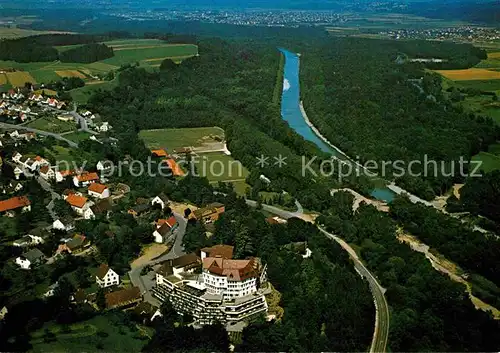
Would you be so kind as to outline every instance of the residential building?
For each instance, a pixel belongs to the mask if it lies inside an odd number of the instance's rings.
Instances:
[[[171,171],[173,176],[177,176],[180,177],[185,175],[184,171],[181,168],[174,159],[170,158],[168,159],[163,160],[163,162],[166,162],[168,166]]]
[[[16,240],[13,242],[13,246],[20,247],[26,247],[40,244],[44,243],[44,239],[40,236],[39,235],[27,234],[21,238]]]
[[[84,235],[79,234],[75,234],[72,238],[66,239],[63,244],[60,244],[55,254],[61,254],[64,252],[71,254],[77,254],[81,252],[90,247],[90,241],[86,239]]]
[[[87,186],[92,183],[97,182],[99,181],[99,177],[97,173],[94,172],[90,173],[86,172],[88,173],[83,173],[79,175],[74,176],[73,178],[73,182],[76,187],[83,187]]]
[[[83,216],[84,216],[85,213],[93,203],[91,202],[85,197],[74,194],[71,194],[67,196],[65,200],[78,215]]]
[[[149,203],[145,203],[143,204],[139,204],[135,206],[128,210],[128,214],[130,214],[134,216],[135,217],[137,217],[141,215],[150,211],[151,210],[151,206]]]
[[[29,199],[25,196],[17,196],[19,197],[14,197],[6,200],[0,201],[0,213],[7,215],[7,216],[12,217],[15,215],[14,211],[19,210],[22,212],[27,212],[31,211],[31,203]]]
[[[198,209],[193,212],[194,217],[199,221],[205,224],[209,224],[214,222],[218,220],[221,214],[225,212],[225,207],[223,204],[216,202],[209,205],[203,208]]]
[[[142,299],[142,293],[138,287],[131,287],[131,288],[119,290],[109,293],[105,294],[106,309],[125,308],[131,307],[139,303]]]
[[[163,158],[168,157],[168,153],[163,149],[154,149],[156,150],[151,150],[151,153],[153,157],[159,157]]]
[[[264,285],[267,281],[266,268],[257,257],[243,260],[232,260],[233,247],[221,246],[211,248],[202,249],[203,260],[192,254],[164,262],[156,271],[156,285],[153,289],[153,295],[162,301],[170,300],[173,306],[178,312],[192,315],[196,323],[201,325],[212,324],[217,321],[229,325],[237,323],[245,324],[257,316],[266,315],[268,307],[264,296],[270,290]],[[217,255],[212,258],[208,255]]]
[[[110,161],[99,161],[96,165],[96,169],[100,172],[102,172],[110,169],[112,164],[112,162]]]
[[[39,249],[35,248],[34,248],[23,254],[15,259],[15,263],[21,267],[23,269],[31,269],[33,265],[34,266],[41,264],[44,260],[45,256]]]
[[[67,217],[60,218],[54,221],[52,227],[53,225],[53,229],[59,230],[62,231],[70,231],[74,229],[75,227],[74,219],[70,216],[65,216]]]
[[[151,200],[151,204],[152,206],[156,205],[160,205],[162,210],[163,210],[168,206],[169,202],[169,201],[166,195],[162,193],[160,194]]]
[[[92,219],[98,216],[103,216],[108,217],[112,209],[113,205],[113,204],[110,198],[109,198],[98,201],[95,205],[94,205],[89,208],[89,212],[85,216],[86,219]]]
[[[157,221],[157,229],[153,232],[153,236],[155,240],[156,243],[164,243],[176,228],[177,228],[178,224],[176,218],[173,216],[165,220],[161,220]]]
[[[118,274],[114,271],[106,264],[101,264],[96,273],[96,282],[100,288],[105,288],[113,286],[121,284],[120,283],[120,278]]]
[[[39,171],[40,175],[43,179],[48,180],[55,179],[56,175],[56,172],[47,165],[45,165],[41,167]]]
[[[110,192],[109,188],[105,185],[98,183],[91,183],[88,188],[88,192],[89,196],[94,197],[100,199],[102,199],[110,197]]]

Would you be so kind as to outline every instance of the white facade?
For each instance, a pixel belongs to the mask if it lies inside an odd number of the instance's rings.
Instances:
[[[53,229],[67,231],[69,231],[75,228],[75,227],[72,223],[66,224],[65,224],[60,220],[58,219],[53,222]]]
[[[21,257],[17,257],[15,261],[15,263],[21,267],[21,269],[30,269],[31,263],[28,259]]]
[[[95,214],[94,213],[90,207],[91,206],[87,206],[87,207],[83,212],[82,214],[84,218],[85,219],[90,220],[88,219],[93,219],[95,218]]]
[[[120,281],[119,275],[114,271],[110,268],[109,268],[107,272],[103,278],[102,279],[97,276],[96,277],[96,282],[101,288],[105,288],[116,285],[119,285]]]
[[[158,196],[157,196],[151,200],[151,205],[159,204],[163,210],[168,205],[168,201],[164,201],[163,199]]]
[[[97,198],[102,199],[110,197],[110,192],[109,188],[107,188],[101,193],[99,193],[94,191],[88,190],[88,192],[89,196]]]
[[[206,288],[208,293],[218,295],[223,295],[224,299],[228,300],[249,295],[257,292],[257,282],[255,276],[242,281],[232,281],[228,280],[227,276],[219,276],[204,270],[203,273],[203,282]]]

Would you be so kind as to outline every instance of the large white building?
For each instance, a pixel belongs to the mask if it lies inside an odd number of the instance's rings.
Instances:
[[[267,286],[262,285],[267,282],[266,268],[257,257],[243,260],[232,260],[233,249],[231,246],[219,245],[212,248],[202,249],[201,257],[191,254],[163,263],[156,273],[156,285],[152,293],[161,300],[170,300],[177,312],[191,314],[199,325],[211,324],[217,321],[225,324],[232,325],[239,323],[245,323],[259,315],[266,315],[268,308],[265,297]]]

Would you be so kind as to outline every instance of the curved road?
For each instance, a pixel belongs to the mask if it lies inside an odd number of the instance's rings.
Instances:
[[[59,140],[67,142],[69,146],[76,148],[79,147],[77,143],[66,138],[58,134],[54,133],[27,127],[26,126],[22,126],[0,122],[0,128],[7,129],[23,130],[36,133],[42,135],[47,136],[51,136]]]
[[[375,329],[370,350],[370,352],[385,352],[386,350],[389,332],[390,316],[388,304],[384,295],[385,290],[367,268],[362,263],[353,249],[343,240],[337,236],[330,233],[318,226],[318,229],[329,238],[337,242],[342,248],[348,252],[354,263],[355,268],[358,273],[369,282],[370,287],[374,300],[376,311]]]
[[[361,277],[368,281],[374,300],[376,311],[375,327],[372,342],[370,349],[370,353],[386,352],[390,323],[390,316],[388,304],[384,295],[385,289],[380,285],[375,277],[363,264],[354,250],[343,240],[337,236],[330,233],[319,226],[317,227],[324,235],[338,243],[344,250],[348,252],[354,263],[355,269]],[[295,212],[289,212],[273,206],[262,204],[262,209],[266,211],[277,215],[282,218],[287,219],[295,217],[299,217],[302,212],[302,206],[297,201],[296,203],[298,210]],[[253,207],[257,207],[257,202],[252,200],[246,200],[247,205]]]

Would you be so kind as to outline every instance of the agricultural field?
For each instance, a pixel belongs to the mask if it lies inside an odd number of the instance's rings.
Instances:
[[[54,117],[43,117],[35,120],[27,124],[27,127],[33,128],[50,132],[57,133],[61,133],[76,130],[76,124],[72,122],[68,122],[62,121]]]
[[[12,73],[12,80],[8,77],[8,83],[0,83],[0,90],[6,90],[8,84],[15,87],[22,86],[28,81],[35,83],[46,83],[59,80],[62,77],[79,77],[83,79],[88,83],[101,82],[96,75],[104,75],[111,71],[117,70],[122,65],[127,64],[138,63],[142,67],[152,70],[158,67],[164,59],[169,58],[175,62],[179,63],[188,58],[198,55],[198,46],[190,44],[167,44],[163,41],[152,39],[131,39],[129,40],[124,40],[105,42],[108,46],[112,46],[115,51],[115,56],[111,58],[89,64],[79,63],[45,62],[21,63],[10,61],[0,61],[0,69],[13,69],[20,70]],[[67,50],[76,46],[65,46],[56,48],[61,51]]]
[[[61,70],[59,71],[55,71],[55,73],[61,77],[76,77],[84,79],[87,77],[82,73],[77,70]]]
[[[436,72],[449,79],[456,81],[483,80],[495,80],[500,79],[500,71],[489,70],[482,68],[469,68],[471,69],[457,70],[436,70]]]
[[[221,128],[215,127],[209,127],[205,128],[195,128],[173,129],[144,130],[140,131],[139,136],[145,143],[148,148],[153,149],[163,148],[168,152],[185,147],[191,147],[195,149],[199,152],[216,150],[220,150],[223,148],[225,136],[224,132]]]
[[[4,73],[0,73],[0,85],[4,85],[8,83],[8,81],[7,77]]]
[[[26,82],[35,83],[37,83],[35,79],[31,76],[29,72],[26,72],[19,71],[15,72],[9,72],[5,73],[6,76],[11,86],[16,87],[24,87]]]

